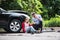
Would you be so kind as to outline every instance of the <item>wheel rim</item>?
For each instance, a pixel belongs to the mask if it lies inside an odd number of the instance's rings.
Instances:
[[[11,22],[10,26],[10,30],[15,32],[19,30],[20,28],[20,24],[16,21],[12,22]]]

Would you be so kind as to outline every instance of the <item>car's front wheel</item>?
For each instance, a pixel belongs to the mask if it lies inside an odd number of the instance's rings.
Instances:
[[[17,20],[15,19],[13,20],[9,23],[8,28],[9,32],[20,32],[21,27],[21,23],[20,20]]]

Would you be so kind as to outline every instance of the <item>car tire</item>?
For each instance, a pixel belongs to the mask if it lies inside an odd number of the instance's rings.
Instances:
[[[14,19],[9,23],[7,31],[10,32],[20,32],[21,28],[21,24],[20,20]]]

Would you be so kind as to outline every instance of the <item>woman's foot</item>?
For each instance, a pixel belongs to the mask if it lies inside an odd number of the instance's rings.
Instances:
[[[31,32],[31,34],[34,34],[36,32]]]
[[[42,33],[42,31],[38,30],[34,33]]]

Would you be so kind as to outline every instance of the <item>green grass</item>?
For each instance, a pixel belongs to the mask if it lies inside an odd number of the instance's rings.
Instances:
[[[43,25],[46,27],[60,27],[60,17],[58,18],[52,18],[49,20],[44,20]]]

